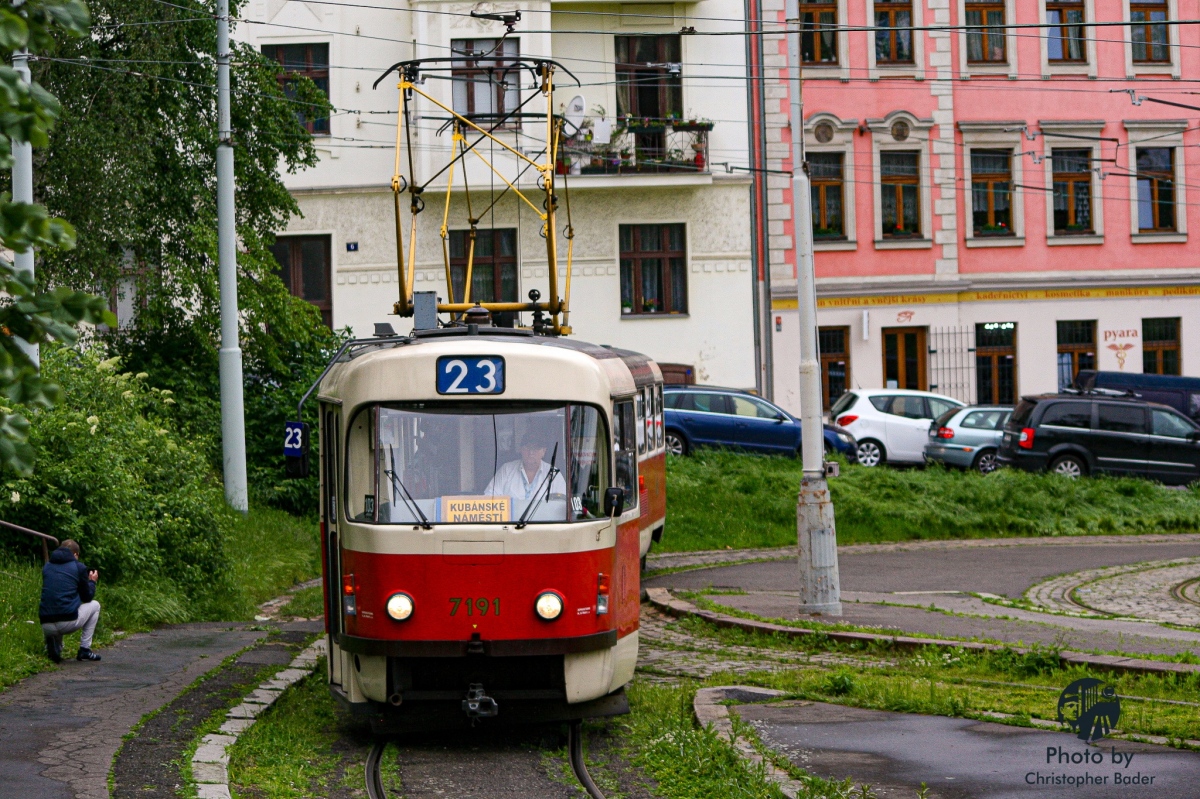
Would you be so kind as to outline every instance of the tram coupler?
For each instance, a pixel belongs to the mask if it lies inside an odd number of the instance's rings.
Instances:
[[[462,708],[466,715],[473,720],[480,718],[488,718],[497,716],[499,711],[498,704],[495,699],[486,694],[482,684],[471,684],[465,698],[462,702]]]

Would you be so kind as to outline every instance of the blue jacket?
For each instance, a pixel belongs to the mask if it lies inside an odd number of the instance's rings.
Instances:
[[[70,550],[58,547],[51,555],[49,562],[43,567],[43,587],[39,609],[40,621],[45,623],[76,620],[80,604],[93,600],[97,584],[88,579],[88,570],[84,563],[78,561]]]

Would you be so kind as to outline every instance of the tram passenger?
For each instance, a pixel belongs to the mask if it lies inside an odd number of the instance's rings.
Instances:
[[[539,487],[544,493],[551,466],[545,459],[548,449],[548,437],[534,428],[523,432],[518,450],[521,458],[506,463],[500,467],[486,488],[484,494],[491,496],[512,496],[517,507],[522,507],[535,497]],[[566,485],[561,471],[565,453],[560,446],[556,463],[557,472],[550,482],[550,495],[566,496]]]

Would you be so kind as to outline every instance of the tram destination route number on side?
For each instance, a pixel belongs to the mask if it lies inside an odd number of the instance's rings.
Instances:
[[[503,358],[498,356],[442,356],[437,359],[437,392],[444,395],[465,394],[502,394],[505,389],[505,363]]]

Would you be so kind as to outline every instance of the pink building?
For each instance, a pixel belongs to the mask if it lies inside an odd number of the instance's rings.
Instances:
[[[1188,232],[1200,230],[1200,170],[1195,147],[1200,141],[1200,112],[1154,101],[1200,106],[1198,26],[1172,23],[1200,18],[1198,0],[830,0],[800,4],[803,19],[840,27],[804,37],[805,152],[812,177],[821,346],[827,402],[849,386],[923,388],[978,402],[1012,402],[1022,394],[1055,390],[1084,368],[1200,375],[1200,258]],[[771,321],[775,398],[788,408],[798,408],[797,333],[790,183],[783,174],[766,177],[771,257]],[[791,170],[785,42],[773,35],[764,37],[766,156],[768,169]],[[937,26],[980,25],[1048,25],[971,31],[937,30]]]

